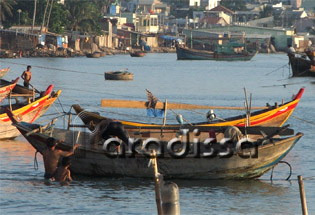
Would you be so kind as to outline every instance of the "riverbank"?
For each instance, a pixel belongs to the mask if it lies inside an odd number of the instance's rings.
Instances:
[[[11,58],[34,57],[74,57],[85,56],[90,53],[91,53],[90,50],[86,49],[80,50],[81,51],[76,51],[71,48],[51,48],[39,46],[35,48],[28,50],[12,51],[14,50],[3,50],[3,48],[0,52],[0,58]],[[141,50],[139,49],[134,49],[130,50],[122,49],[101,48],[96,52],[104,53],[103,56],[110,55],[121,55],[128,54],[132,51],[137,50]],[[175,48],[167,47],[158,47],[156,48],[151,48],[151,50],[145,52],[152,53],[175,53],[176,49]]]

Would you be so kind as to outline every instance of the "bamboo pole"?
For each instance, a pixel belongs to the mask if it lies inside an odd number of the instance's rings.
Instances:
[[[300,175],[298,175],[297,178],[298,178],[299,186],[300,194],[302,209],[302,214],[304,215],[308,215],[308,213],[306,201],[304,186],[303,177]]]
[[[152,164],[154,170],[154,174],[155,190],[155,194],[157,207],[158,215],[163,215],[163,212],[161,203],[160,190],[160,186],[159,181],[160,183],[158,169],[157,164],[156,153],[154,149],[151,154]]]

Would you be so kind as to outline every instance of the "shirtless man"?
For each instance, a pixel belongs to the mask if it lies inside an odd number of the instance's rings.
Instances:
[[[72,181],[70,170],[67,168],[69,168],[71,164],[71,159],[69,157],[65,157],[62,159],[61,166],[59,166],[55,172],[54,177],[56,181],[61,182]]]
[[[57,166],[59,159],[61,156],[66,157],[71,156],[76,148],[80,145],[76,144],[75,144],[73,148],[73,151],[64,151],[57,149],[56,148],[57,143],[63,142],[61,140],[57,141],[53,138],[49,137],[46,142],[47,146],[47,147],[43,152],[43,158],[44,162],[45,172],[44,178],[47,180],[49,179],[53,179],[54,174],[57,168]]]
[[[30,72],[31,67],[29,64],[27,67],[27,70],[22,73],[21,77],[24,81],[24,86],[28,88],[29,88],[29,86],[32,75],[31,70]]]

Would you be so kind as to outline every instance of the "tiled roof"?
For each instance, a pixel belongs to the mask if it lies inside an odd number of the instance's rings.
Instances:
[[[222,11],[227,14],[233,14],[235,13],[231,10],[221,5],[218,5],[218,6],[210,10],[211,11]]]

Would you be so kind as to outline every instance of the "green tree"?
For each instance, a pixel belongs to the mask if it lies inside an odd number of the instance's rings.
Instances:
[[[100,11],[101,15],[106,14],[109,12],[109,8],[112,3],[116,1],[114,0],[94,0],[95,5],[96,4]]]
[[[70,25],[70,21],[68,19],[68,12],[64,5],[60,4],[54,4],[52,10],[48,27],[49,31],[61,34],[63,33],[66,27]]]
[[[68,11],[68,18],[70,22],[68,29],[72,31],[81,31],[85,32],[94,31],[99,31],[100,27],[99,26],[99,22],[101,17],[100,8],[98,8],[96,4],[92,2],[86,1],[67,0],[66,3],[66,7]]]
[[[3,24],[8,25],[8,21],[7,23],[6,21],[8,17],[12,17],[13,15],[13,5],[17,4],[15,0],[0,0],[0,27]]]

